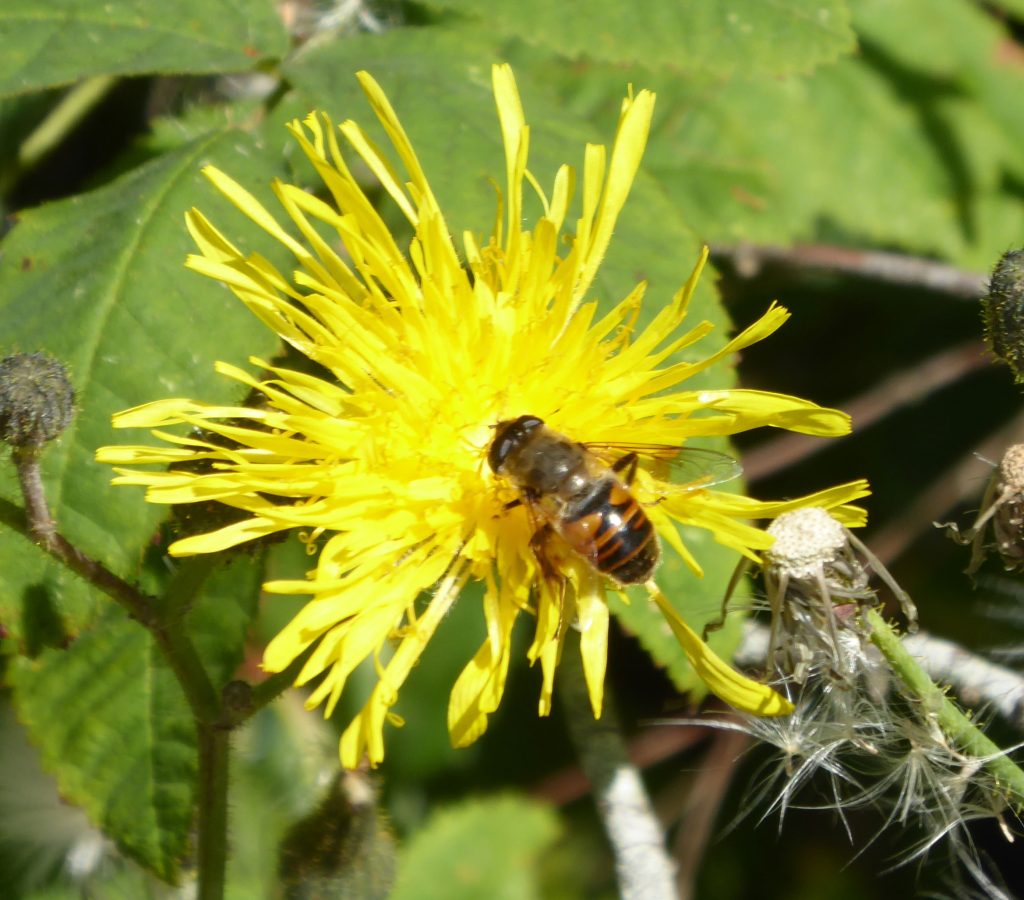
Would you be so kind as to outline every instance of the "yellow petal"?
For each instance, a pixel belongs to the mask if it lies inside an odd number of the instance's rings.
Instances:
[[[464,566],[444,579],[424,612],[408,630],[384,671],[362,711],[343,733],[340,745],[341,764],[349,768],[359,766],[364,750],[372,767],[383,761],[383,725],[390,709],[397,701],[399,690],[469,577],[469,568]]]
[[[739,710],[762,716],[779,716],[791,714],[795,707],[791,702],[769,686],[743,676],[714,653],[711,649],[682,619],[668,600],[652,582],[647,586],[651,596],[665,617],[696,673],[707,686],[712,693]]]
[[[520,610],[508,598],[498,598],[493,604],[484,599],[489,623],[489,635],[471,661],[460,674],[451,692],[448,709],[448,728],[453,747],[466,747],[476,740],[486,731],[488,715],[497,709],[502,697],[511,657],[511,631]]]
[[[609,623],[609,611],[605,601],[603,589],[598,578],[588,578],[589,584],[583,585],[577,601],[577,620],[576,627],[580,634],[580,650],[585,680],[595,718],[601,718],[605,677],[607,662],[607,647]]]

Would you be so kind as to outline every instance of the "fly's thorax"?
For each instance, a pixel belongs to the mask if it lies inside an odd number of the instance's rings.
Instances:
[[[567,502],[590,490],[592,479],[586,451],[578,444],[544,427],[536,430],[514,451],[507,455],[501,468],[502,473],[516,483],[520,488],[540,497],[555,497]]]

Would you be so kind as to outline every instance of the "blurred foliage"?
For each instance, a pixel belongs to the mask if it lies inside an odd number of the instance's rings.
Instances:
[[[641,277],[650,281],[649,299],[665,301],[688,274],[700,242],[811,242],[900,250],[983,271],[1024,233],[1024,2],[877,0],[562,2],[431,0],[422,4],[246,0],[230,4],[125,0],[7,0],[0,11],[0,212],[0,352],[45,350],[69,363],[77,394],[78,417],[43,460],[48,496],[63,533],[122,576],[157,593],[168,581],[162,511],[131,491],[109,489],[109,472],[92,462],[95,447],[114,442],[110,413],[161,396],[237,401],[212,362],[238,364],[279,352],[273,336],[218,286],[185,271],[184,210],[197,205],[247,250],[280,253],[205,186],[199,168],[215,162],[264,199],[274,177],[306,178],[281,125],[315,108],[365,123],[370,114],[352,75],[365,67],[380,81],[402,118],[455,233],[489,231],[503,162],[489,79],[492,61],[513,63],[531,128],[531,168],[544,184],[562,161],[581,163],[583,141],[608,142],[626,86],[657,90],[656,120],[642,170],[595,288],[603,303],[615,302]],[[21,722],[0,718],[0,741],[23,748],[0,777],[0,879],[11,896],[161,896],[157,880],[188,873],[195,752],[186,708],[147,637],[101,595],[5,527],[0,532],[0,620],[7,701]],[[607,897],[614,893],[611,869],[585,804],[554,808],[517,797],[572,761],[558,716],[536,719],[537,674],[518,662],[501,712],[479,745],[453,752],[443,731],[448,689],[483,634],[479,604],[470,593],[443,625],[401,696],[405,727],[392,733],[382,780],[383,803],[400,843],[396,897],[424,897],[426,882],[458,884],[465,896]],[[777,293],[797,313],[788,328],[742,360],[743,382],[835,405],[979,332],[977,309],[939,295],[821,274],[805,278],[771,270],[752,283],[725,273],[723,309],[706,277],[695,311],[720,325],[750,321]],[[793,495],[866,474],[875,485],[874,522],[902,522],[920,494],[1020,405],[1004,371],[973,376],[757,487],[762,496]],[[334,730],[285,698],[251,722],[236,740],[229,897],[266,893],[286,830],[322,805],[335,761]],[[842,832],[809,815],[791,819],[777,840],[743,825],[709,850],[699,884],[701,897],[902,896],[940,876],[903,870],[875,881],[894,849],[874,846],[857,859]],[[261,646],[285,617],[283,598],[256,609],[258,580],[303,572],[309,562],[293,542],[235,562],[211,580],[188,625],[219,687],[236,674],[255,676]],[[620,612],[609,671],[621,708],[634,724],[662,714],[678,689],[692,687],[682,657],[643,603]],[[967,562],[921,521],[920,534],[895,568],[931,628],[975,645],[1005,637],[1006,628],[969,613],[976,601],[959,571]],[[734,558],[694,536],[693,547],[708,571],[703,583],[666,561],[665,586],[697,624],[714,615]],[[52,784],[19,774],[36,764],[18,729],[24,728],[63,796],[88,813],[62,817]],[[16,523],[20,501],[12,472],[0,468],[0,523]],[[697,763],[678,756],[651,774],[655,790]],[[877,826],[857,818],[857,847]]]

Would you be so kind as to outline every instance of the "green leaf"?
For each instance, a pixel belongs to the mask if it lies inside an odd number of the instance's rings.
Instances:
[[[665,124],[650,147],[649,164],[675,205],[697,219],[701,232],[719,240],[783,241],[816,237],[821,233],[846,235],[850,242],[891,244],[952,256],[963,246],[962,225],[952,198],[957,187],[943,152],[921,127],[920,114],[901,97],[887,77],[862,59],[843,62],[811,78],[730,85],[716,93],[695,92],[690,96],[669,88],[664,99]]]
[[[855,44],[844,0],[780,0],[770,3],[749,0],[709,3],[681,3],[669,0],[631,4],[610,0],[563,0],[557,4],[539,0],[494,0],[482,6],[477,0],[427,0],[432,6],[480,18],[493,30],[502,36],[513,36],[574,60],[585,59],[622,65],[637,64],[692,73],[762,75],[782,75],[803,72],[853,51]]]
[[[219,689],[231,679],[245,658],[245,645],[250,626],[257,612],[262,570],[256,559],[248,555],[242,555],[227,564],[223,563],[203,585],[200,597],[195,603],[187,619],[189,633],[214,687]],[[186,559],[175,561],[178,566],[202,564],[203,560],[195,561]]]
[[[16,659],[10,670],[18,714],[40,748],[45,767],[56,776],[62,795],[84,808],[91,820],[116,841],[123,851],[166,880],[175,881],[192,822],[192,801],[196,772],[195,730],[182,692],[162,662],[148,634],[137,624],[116,610],[97,627],[77,639],[65,650],[48,649],[35,660]]]
[[[270,2],[260,0],[239,4],[205,3],[200,0],[170,0],[157,4],[141,0],[115,0],[99,3],[88,0],[48,0],[43,4],[30,0],[6,0],[0,12],[0,96],[67,84],[91,75],[136,75],[150,73],[210,73],[249,70],[257,59],[282,56],[287,48],[287,35]]]
[[[923,2],[900,4],[858,3],[855,23],[864,43],[862,54],[805,77],[714,85],[668,77],[663,73],[634,73],[636,83],[658,92],[659,121],[647,155],[650,167],[672,200],[703,235],[718,241],[750,240],[776,243],[821,239],[856,244],[888,245],[980,267],[1005,247],[1008,232],[997,233],[992,224],[1018,221],[1019,199],[1011,184],[1024,176],[1024,72],[1014,61],[1012,42],[1002,26],[972,3],[951,4],[941,17]],[[613,95],[614,72],[589,72],[590,86],[584,93],[592,115],[601,113]],[[558,89],[569,95],[573,85],[562,81]]]
[[[1019,185],[1024,175],[1024,75],[1005,27],[973,3],[953,4],[938,18],[923,0],[895,6],[881,1],[857,4],[855,22],[864,44],[861,54],[803,77],[720,82],[634,64],[628,73],[636,88],[652,88],[659,98],[645,168],[691,227],[708,240],[785,243],[796,239],[891,246],[952,259],[963,265],[981,267],[1005,247],[1012,224],[1019,220]],[[583,71],[519,46],[510,52],[518,67],[559,95],[562,104],[575,115],[599,124],[618,107],[623,73],[617,67],[591,64]]]
[[[11,667],[14,696],[19,715],[40,748],[45,766],[57,779],[64,797],[84,808],[92,820],[127,853],[164,880],[174,880],[191,831],[196,768],[194,723],[182,691],[143,626],[110,606],[101,621],[63,649],[46,649],[34,660],[17,659]],[[244,641],[258,598],[259,568],[243,557],[213,573],[184,623],[217,690],[234,674],[243,657]]]
[[[218,220],[237,213],[208,186],[198,170],[210,161],[230,170],[265,197],[272,170],[258,143],[236,131],[222,131],[204,136],[94,192],[28,211],[4,242],[0,268],[0,334],[4,334],[3,352],[45,350],[68,365],[79,403],[75,421],[43,457],[44,479],[51,510],[62,532],[78,547],[129,580],[139,575],[143,554],[165,510],[143,502],[141,490],[110,487],[111,471],[92,460],[97,446],[113,443],[145,443],[146,434],[112,431],[110,414],[143,402],[173,396],[189,396],[213,402],[237,401],[245,391],[212,370],[217,359],[245,366],[249,354],[272,355],[278,339],[223,287],[185,270],[183,260],[192,247],[183,222],[184,211],[196,203]],[[53,633],[75,633],[94,616],[99,594],[7,528],[0,530],[0,567],[5,583],[0,595],[0,615],[12,636],[29,644],[50,643]],[[10,466],[0,469],[0,494],[21,505]],[[40,617],[47,623],[42,636],[32,633]]]
[[[537,870],[540,854],[556,839],[559,828],[555,813],[548,808],[513,796],[506,796],[466,802],[434,814],[404,847],[400,855],[398,880],[390,900],[477,900],[485,897],[489,900],[532,900],[538,896]]]
[[[1018,232],[1015,228],[994,230],[992,216],[999,225],[1020,218],[1019,184],[1024,178],[1024,70],[1020,63],[1020,45],[1015,34],[981,5],[966,3],[952,4],[937,17],[931,4],[917,0],[895,5],[872,0],[856,7],[856,25],[874,64],[887,73],[905,100],[915,105],[921,126],[942,156],[953,182],[950,200],[961,218],[965,237],[964,253],[956,258],[961,264],[987,269]]]

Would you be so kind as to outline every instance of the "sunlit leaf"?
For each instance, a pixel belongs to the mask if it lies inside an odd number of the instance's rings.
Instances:
[[[851,51],[855,44],[844,0],[784,0],[770,4],[752,0],[711,3],[681,3],[668,0],[627,5],[613,0],[567,0],[555,4],[537,0],[498,0],[482,6],[473,0],[429,0],[433,6],[483,18],[488,27],[574,59],[589,59],[621,64],[638,63],[692,73],[782,75],[810,69]]]
[[[260,58],[283,55],[287,45],[284,29],[270,2],[249,2],[242,4],[212,4],[194,0],[170,0],[157,4],[139,0],[112,0],[98,4],[89,0],[48,0],[43,4],[24,0],[5,0],[0,12],[0,95],[25,92],[70,83],[92,75],[134,75],[152,73],[206,73],[247,70]]]
[[[69,429],[43,456],[44,480],[52,513],[61,529],[78,547],[126,578],[138,577],[144,552],[164,511],[142,501],[141,491],[110,488],[111,470],[92,459],[97,446],[112,443],[143,443],[147,435],[112,431],[110,414],[149,400],[182,395],[215,400],[240,400],[237,386],[212,371],[216,359],[246,366],[249,354],[270,355],[276,346],[276,338],[225,289],[185,270],[183,260],[192,247],[183,223],[183,212],[196,203],[213,215],[227,212],[227,205],[215,197],[198,170],[213,160],[251,182],[256,193],[266,189],[272,173],[257,145],[237,131],[220,131],[196,140],[99,190],[26,212],[4,242],[0,268],[0,326],[5,350],[47,351],[68,365],[77,396],[77,414]],[[99,595],[19,536],[6,529],[0,532],[0,565],[6,585],[0,596],[0,614],[11,636],[30,642],[54,643],[48,636],[62,631],[73,635],[92,617]],[[10,466],[0,469],[1,495],[20,505]],[[29,633],[44,618],[46,634],[36,638]]]

